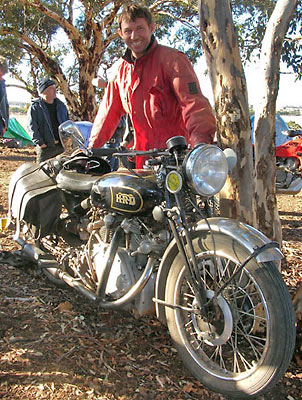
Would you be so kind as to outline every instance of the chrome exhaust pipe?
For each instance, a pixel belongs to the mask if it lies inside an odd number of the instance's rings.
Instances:
[[[116,310],[120,309],[134,300],[134,299],[143,289],[151,277],[156,260],[151,257],[148,261],[146,266],[139,279],[125,295],[118,299],[113,301],[105,301],[99,297],[96,293],[88,288],[68,273],[61,270],[58,263],[51,255],[46,253],[38,247],[28,243],[19,237],[15,240],[21,247],[21,254],[23,253],[41,269],[46,269],[55,278],[64,281],[66,284],[75,289],[91,300],[98,303],[103,309],[109,309]]]
[[[61,271],[59,265],[55,259],[51,255],[44,252],[36,246],[28,243],[19,237],[15,240],[21,247],[21,254],[23,253],[32,261],[37,264],[38,268],[45,269],[55,278],[64,281],[68,285],[73,288],[77,290],[82,294],[94,302],[98,300],[97,295],[93,291],[88,289],[80,282],[67,273],[68,272]]]
[[[280,188],[276,187],[276,193],[279,194],[290,194],[294,195],[300,192],[302,188],[302,180],[301,178],[297,178],[290,184],[288,188]]]
[[[101,300],[99,304],[102,308],[107,309],[119,309],[123,307],[129,303],[134,300],[134,299],[142,290],[145,286],[149,280],[152,274],[156,259],[150,257],[144,270],[142,274],[138,280],[131,288],[127,293],[118,299],[108,302]]]

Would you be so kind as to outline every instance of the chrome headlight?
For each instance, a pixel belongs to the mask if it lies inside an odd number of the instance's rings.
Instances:
[[[228,169],[227,159],[222,150],[216,146],[212,145],[208,145],[204,144],[194,148],[188,155],[184,163],[185,176],[188,180],[188,184],[194,191],[203,196],[210,197],[214,195],[220,191],[224,185],[227,177]]]

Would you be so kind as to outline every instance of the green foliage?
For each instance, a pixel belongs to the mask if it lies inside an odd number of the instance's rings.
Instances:
[[[16,78],[25,83],[29,91],[33,94],[35,93],[36,80],[41,74],[45,74],[43,67],[26,41],[20,40],[21,35],[27,36],[28,40],[33,42],[45,52],[55,58],[59,59],[63,53],[63,47],[58,51],[52,47],[52,40],[59,29],[59,25],[52,19],[42,14],[31,7],[22,5],[20,2],[13,2],[10,0],[2,0],[0,7],[0,52],[9,60],[10,72]],[[24,69],[31,70],[30,74],[24,81],[23,73]],[[50,3],[46,1],[45,4]]]
[[[38,41],[42,44],[47,45],[52,37],[56,32],[58,28],[58,24],[48,17],[31,7],[23,5],[19,2],[13,2],[10,0],[2,0],[0,8],[0,17],[2,29],[6,29],[11,32],[11,35],[22,32],[32,39]]]
[[[11,106],[11,104],[9,109],[11,114],[24,114],[22,115],[26,114],[26,113],[28,109],[28,104],[24,105],[16,106]]]
[[[202,53],[200,29],[199,30],[198,7],[198,0],[167,2],[157,9],[153,10],[155,14],[154,18],[157,27],[156,34],[157,38],[160,40],[164,38],[167,42],[167,44],[184,52],[185,52],[192,62],[195,63]],[[151,6],[154,2],[152,1],[147,1]]]
[[[284,115],[293,116],[299,115],[299,113],[294,109],[290,109],[287,108],[283,109],[277,110],[277,113]]]
[[[239,41],[239,45],[243,62],[250,61],[253,55],[259,56],[260,52],[260,48],[268,21],[274,9],[277,0],[232,0],[232,10],[234,17],[234,21],[238,29]],[[294,15],[290,22],[286,37],[283,44],[281,59],[287,66],[292,68],[298,79],[302,78],[302,43],[301,39],[302,31],[302,2],[298,1],[296,10]]]
[[[282,61],[284,61],[287,65],[291,66],[294,72],[300,80],[302,77],[302,42],[301,38],[302,34],[302,4],[299,0],[296,11],[290,23],[286,38],[283,44]]]

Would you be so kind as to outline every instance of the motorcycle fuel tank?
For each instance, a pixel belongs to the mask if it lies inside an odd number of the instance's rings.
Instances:
[[[163,195],[154,180],[154,176],[146,175],[141,175],[139,176],[121,172],[113,172],[105,175],[95,182],[92,188],[92,203],[98,207],[110,209],[111,211],[123,214],[131,215],[139,214],[143,215],[151,210],[162,201]]]

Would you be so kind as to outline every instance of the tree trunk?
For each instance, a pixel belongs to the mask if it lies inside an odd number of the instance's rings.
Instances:
[[[275,140],[275,130],[276,102],[279,86],[279,69],[282,45],[288,25],[297,4],[297,0],[278,0],[268,23],[262,45],[260,62],[264,73],[260,74],[257,80],[257,85],[259,89],[259,100],[256,105],[255,110],[255,121],[254,125],[255,133],[255,188],[256,210],[256,227],[270,238],[277,241],[281,244],[282,240],[282,235],[281,224],[278,212],[276,196],[275,179],[276,175]]]
[[[240,57],[237,37],[232,18],[229,0],[199,0],[200,25],[204,50],[210,74],[214,96],[217,126],[218,143],[222,148],[231,147],[236,152],[238,160],[222,192],[220,202],[221,215],[239,219],[252,224],[254,216],[253,197],[253,167],[250,125],[246,81]]]

